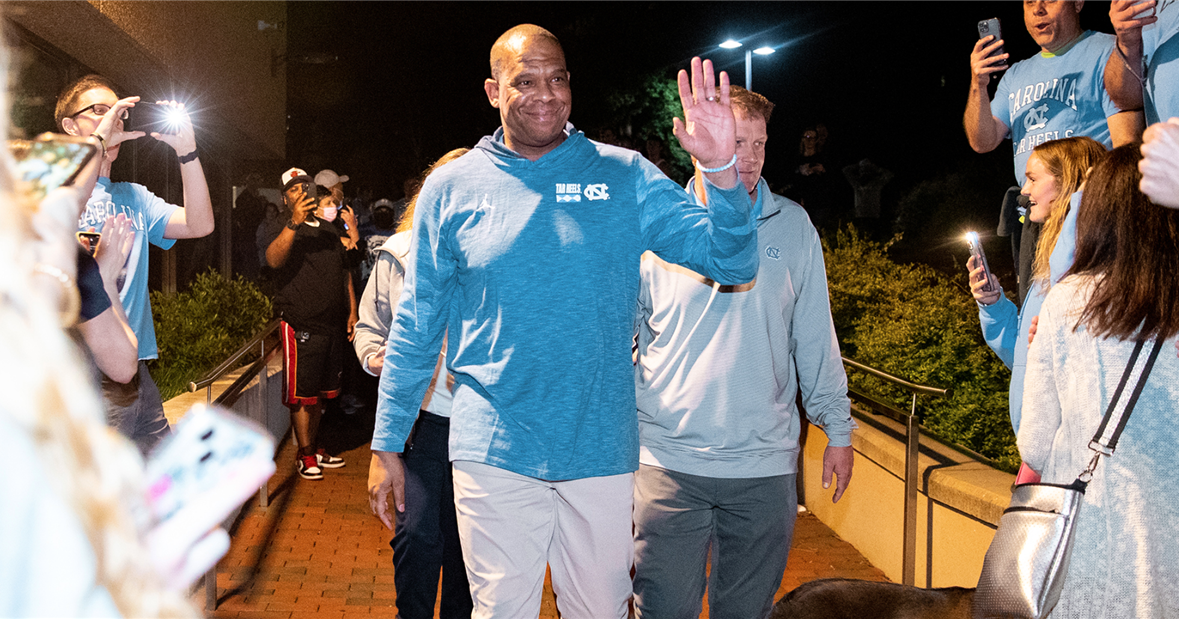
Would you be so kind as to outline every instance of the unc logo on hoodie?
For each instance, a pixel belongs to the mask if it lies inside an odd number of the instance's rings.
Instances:
[[[603,183],[584,185],[577,183],[555,183],[556,200],[558,203],[575,202],[580,202],[583,195],[589,201],[605,200],[609,199],[608,189],[607,185]]]

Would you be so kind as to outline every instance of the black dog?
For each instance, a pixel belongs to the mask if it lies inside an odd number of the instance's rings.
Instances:
[[[769,619],[970,619],[974,589],[957,587],[926,589],[890,583],[843,579],[822,579],[803,584],[775,603]]]

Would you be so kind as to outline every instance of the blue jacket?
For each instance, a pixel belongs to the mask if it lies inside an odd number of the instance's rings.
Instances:
[[[1012,371],[1009,392],[1009,411],[1013,429],[1018,434],[1023,398],[1023,388],[1027,364],[1028,336],[1032,319],[1038,315],[1048,291],[1038,284],[1028,288],[1028,295],[1021,310],[1017,311],[1015,306],[1003,293],[997,302],[989,306],[979,306],[979,316],[984,338],[989,346]],[[1050,279],[1055,285],[1073,265],[1075,254],[1077,216],[1082,192],[1075,192],[1070,199],[1070,209],[1062,225],[1061,231],[1050,257]]]
[[[725,283],[742,284],[756,277],[758,262],[755,227],[747,194],[740,184],[728,191],[709,188],[710,210],[692,204],[682,189],[634,151],[595,143],[568,124],[566,141],[536,161],[530,161],[504,146],[501,130],[481,140],[475,149],[431,174],[419,197],[405,283],[390,331],[372,449],[401,452],[434,369],[434,361],[449,326],[447,366],[455,379],[450,442],[450,459],[479,462],[543,480],[562,480],[627,473],[638,469],[638,435],[630,349],[639,287],[639,258],[646,249]]]

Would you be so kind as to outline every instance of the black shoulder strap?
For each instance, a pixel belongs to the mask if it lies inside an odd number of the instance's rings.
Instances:
[[[1146,381],[1160,352],[1163,337],[1155,338],[1151,351],[1143,361],[1140,357],[1146,340],[1139,340],[1134,349],[1118,386],[1114,393],[1103,419],[1089,447],[1106,455],[1112,454],[1123,431],[1133,408],[1142,392]],[[1133,390],[1123,405],[1121,400],[1127,386],[1134,380]]]

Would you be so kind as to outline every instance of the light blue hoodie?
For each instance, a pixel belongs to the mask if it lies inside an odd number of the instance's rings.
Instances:
[[[1015,306],[1001,291],[999,301],[989,306],[979,306],[980,323],[986,343],[1012,372],[1009,390],[1009,412],[1013,430],[1018,433],[1021,415],[1028,349],[1028,338],[1032,319],[1038,315],[1049,290],[1036,283],[1028,288],[1028,295],[1021,310],[1017,311]],[[1050,257],[1050,281],[1055,285],[1072,266],[1075,258],[1076,224],[1082,192],[1075,192],[1070,198],[1070,208]]]
[[[754,279],[758,266],[756,231],[743,185],[725,191],[709,187],[710,210],[692,204],[685,192],[634,151],[595,143],[567,124],[568,139],[534,162],[505,147],[501,130],[481,140],[475,149],[430,175],[419,198],[405,284],[390,331],[372,448],[380,451],[401,452],[434,369],[434,361],[449,326],[447,366],[455,379],[450,442],[450,459],[480,462],[539,479],[562,480],[627,473],[638,469],[638,437],[631,352],[641,256],[645,249],[725,283],[740,284]]]

